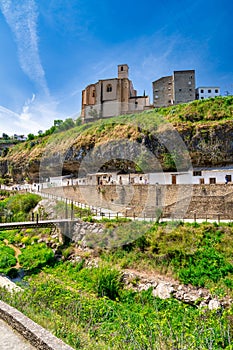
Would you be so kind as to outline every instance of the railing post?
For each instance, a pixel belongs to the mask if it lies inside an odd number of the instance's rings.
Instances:
[[[32,221],[34,221],[34,212],[32,212]]]
[[[74,216],[74,210],[73,203],[73,199],[71,202],[71,220],[73,220]]]
[[[39,217],[38,212],[36,215],[36,222],[38,225]]]
[[[68,219],[68,208],[67,199],[66,197],[65,204],[65,219]]]
[[[194,221],[196,224],[196,213],[194,213]]]

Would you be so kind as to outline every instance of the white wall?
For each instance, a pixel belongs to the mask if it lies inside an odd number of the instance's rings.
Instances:
[[[220,88],[218,87],[200,87],[196,89],[198,94],[198,98],[199,100],[202,99],[210,98],[218,96],[220,96]],[[218,90],[218,92],[215,92],[215,90]],[[204,92],[201,92],[202,91]]]

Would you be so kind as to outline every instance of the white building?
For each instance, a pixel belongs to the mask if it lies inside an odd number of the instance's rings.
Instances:
[[[148,182],[151,184],[178,184],[176,185],[183,184],[221,184],[233,182],[233,167],[211,168],[195,168],[191,171],[183,172],[170,172],[152,173],[148,174],[149,177]]]
[[[32,190],[37,190],[38,185],[43,188],[66,186],[75,186],[90,185],[94,186],[115,185],[145,185],[149,184],[153,185],[157,184],[166,185],[202,184],[218,184],[233,183],[233,166],[227,166],[229,167],[213,168],[195,168],[189,171],[171,172],[162,172],[142,174],[137,174],[133,173],[129,174],[125,174],[117,172],[101,172],[89,174],[85,177],[75,178],[69,176],[51,177],[48,182],[37,184],[29,185],[27,184],[20,187],[24,188],[30,186]]]
[[[199,100],[204,99],[211,98],[215,97],[220,96],[220,88],[218,87],[200,87],[196,88],[196,98]]]

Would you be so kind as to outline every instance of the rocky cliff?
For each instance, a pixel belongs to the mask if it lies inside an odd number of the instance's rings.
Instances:
[[[131,172],[140,171],[145,172],[163,170],[181,170],[200,166],[217,166],[233,164],[233,97],[220,97],[203,101],[197,101],[187,104],[151,110],[138,114],[122,116],[96,122],[76,127],[65,132],[55,133],[51,136],[39,137],[32,141],[28,141],[12,148],[5,157],[0,158],[0,177],[9,176],[15,181],[20,181],[27,178],[32,181],[50,176],[56,176],[72,173],[79,176],[88,173],[106,170],[118,170]]]

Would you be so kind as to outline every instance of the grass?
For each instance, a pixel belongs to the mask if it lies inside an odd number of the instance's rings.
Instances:
[[[152,296],[151,289],[138,293],[124,289],[118,284],[116,285],[117,291],[113,298],[99,292],[96,282],[101,280],[105,289],[112,278],[117,280],[118,272],[110,274],[106,268],[103,273],[103,268],[87,268],[66,263],[51,268],[47,268],[38,275],[31,276],[28,280],[28,287],[21,293],[13,296],[0,289],[1,298],[22,311],[37,322],[48,328],[56,335],[76,349],[191,349],[230,349],[233,335],[233,312],[232,308],[222,312],[198,309],[189,305],[185,305],[173,299],[161,300]],[[106,276],[112,277],[106,284]]]
[[[96,245],[91,249],[80,250],[74,243],[60,244],[57,238],[51,238],[51,229],[29,229],[21,231],[15,230],[0,232],[0,268],[3,272],[15,275],[16,256],[13,247],[20,249],[18,260],[26,272],[22,292],[12,294],[0,288],[0,298],[17,308],[76,349],[130,349],[157,349],[161,350],[180,349],[209,349],[216,350],[223,349],[232,350],[233,334],[233,307],[217,310],[199,309],[171,298],[164,300],[153,297],[151,288],[140,293],[126,288],[122,282],[122,269],[132,268],[141,272],[159,272],[176,278],[185,283],[208,288],[213,296],[221,297],[225,295],[233,299],[233,224],[201,223],[149,223],[132,221],[103,219],[102,224],[106,226],[102,239],[107,240],[111,243],[108,249]],[[12,199],[11,204],[14,208],[22,205],[22,210],[27,211],[34,201],[16,201]],[[60,262],[54,258],[54,251],[50,247],[56,243],[56,253],[60,253]],[[46,243],[41,243],[42,237]],[[98,265],[92,264],[98,260]]]
[[[110,142],[119,142],[119,140],[127,140],[134,141],[140,144],[144,138],[147,142],[155,140],[158,134],[168,131],[173,128],[171,125],[175,126],[184,138],[186,143],[187,132],[191,136],[196,128],[204,129],[208,127],[213,129],[225,124],[229,127],[233,127],[233,123],[232,119],[233,113],[233,96],[226,97],[218,97],[205,100],[198,100],[190,103],[173,106],[165,108],[154,109],[135,114],[120,116],[108,119],[99,120],[95,122],[83,125],[77,126],[66,131],[43,137],[39,137],[34,140],[21,143],[10,149],[7,158],[12,164],[21,162],[23,164],[29,160],[32,162],[42,157],[52,157],[56,154],[60,154],[61,158],[66,155],[67,150],[71,148],[77,150],[77,158],[80,157],[95,146],[97,147]]]

